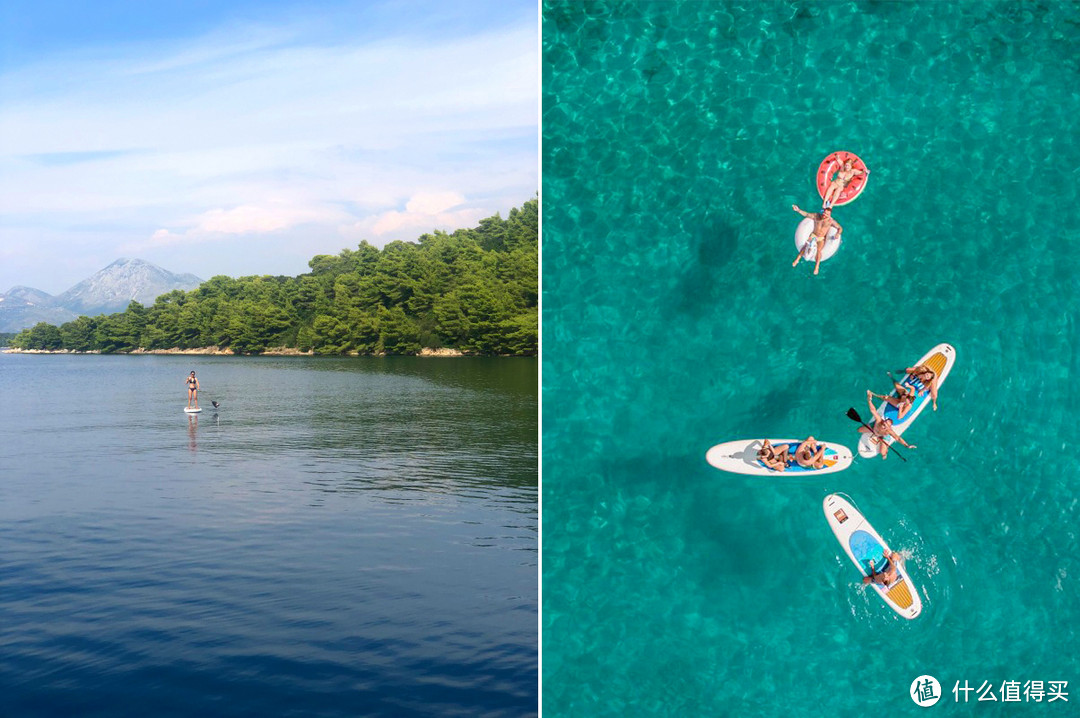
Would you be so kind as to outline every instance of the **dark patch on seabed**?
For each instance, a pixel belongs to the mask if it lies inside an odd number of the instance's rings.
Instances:
[[[717,276],[730,262],[739,245],[739,231],[735,226],[720,218],[706,217],[690,236],[690,241],[696,260],[688,263],[677,289],[679,309],[691,316],[699,316],[713,308],[712,304],[718,285]]]
[[[670,63],[659,51],[653,51],[649,53],[641,64],[640,71],[645,82],[660,85],[668,85],[675,80],[676,74]]]
[[[780,424],[783,419],[790,415],[793,408],[792,397],[799,395],[800,388],[804,380],[798,376],[788,381],[784,387],[768,391],[758,402],[754,408],[748,411],[747,415],[756,419],[756,423],[760,425]]]

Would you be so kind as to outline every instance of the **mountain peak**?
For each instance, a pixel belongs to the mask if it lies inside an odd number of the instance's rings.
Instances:
[[[120,258],[85,280],[58,296],[56,301],[78,313],[87,314],[97,314],[123,311],[132,300],[144,304],[151,304],[158,296],[176,289],[190,290],[202,283],[202,279],[190,274],[175,274],[144,260]]]
[[[202,283],[201,279],[191,274],[174,274],[142,259],[119,258],[100,271],[56,297],[39,290],[18,285],[5,294],[0,294],[0,331],[18,331],[43,321],[56,325],[73,320],[80,315],[93,316],[124,311],[132,300],[145,305],[152,304],[157,297],[176,289],[187,291]]]
[[[136,258],[132,258],[120,257],[107,266],[105,269],[116,267],[131,266],[140,266],[157,267],[148,261]]]
[[[54,297],[45,292],[38,289],[20,285],[11,288],[6,294],[0,295],[0,297],[6,297],[10,299],[18,299],[33,304],[47,304],[54,301]]]

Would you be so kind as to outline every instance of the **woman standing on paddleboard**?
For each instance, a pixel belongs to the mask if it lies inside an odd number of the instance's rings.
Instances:
[[[197,396],[199,387],[199,383],[195,371],[191,371],[190,375],[187,378],[186,382],[188,390],[188,408],[192,408],[192,402],[194,402],[194,408],[198,408],[198,401]]]

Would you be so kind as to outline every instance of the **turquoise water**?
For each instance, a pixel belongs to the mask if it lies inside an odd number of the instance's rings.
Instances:
[[[1072,446],[1080,371],[1077,328],[1080,245],[1080,5],[1061,3],[744,2],[545,3],[543,7],[543,706],[546,716],[655,715],[851,715],[871,710],[921,711],[906,695],[917,675],[933,674],[946,692],[937,711],[1044,715],[1068,711],[1080,701],[1078,511],[1080,476]],[[843,414],[851,406],[866,414],[865,390],[888,391],[887,371],[907,366],[940,341],[955,345],[958,358],[934,412],[927,410],[906,432],[908,461],[859,459],[843,474],[765,479],[720,473],[703,461],[709,446],[737,438],[807,435],[856,447],[856,425]],[[822,499],[830,492],[846,492],[890,545],[902,552],[925,605],[920,618],[904,621],[862,585],[823,516]],[[858,153],[873,171],[866,192],[834,215],[845,228],[844,243],[816,277],[795,259],[793,202],[810,209],[820,202],[812,181],[820,159],[841,148]],[[1069,681],[1070,702],[1002,704],[1002,681]],[[958,707],[952,687],[992,683],[999,702]]]

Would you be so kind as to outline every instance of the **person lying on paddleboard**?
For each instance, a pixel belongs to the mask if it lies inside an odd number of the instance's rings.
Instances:
[[[764,439],[762,445],[757,454],[758,460],[765,466],[770,469],[778,471],[783,471],[787,468],[787,464],[792,458],[789,454],[789,448],[787,444],[782,445],[779,450],[772,446],[768,439]]]
[[[934,412],[937,410],[937,373],[926,365],[918,365],[904,369],[906,373],[921,382],[929,391],[931,398]]]
[[[820,469],[825,467],[824,461],[825,445],[815,441],[814,436],[809,436],[805,441],[800,444],[795,453],[795,459],[799,466],[810,469]]]
[[[900,383],[893,379],[893,383],[897,396],[874,394],[870,395],[880,398],[897,409],[897,418],[902,419],[912,407],[917,394],[914,388]]]
[[[801,210],[797,205],[792,204],[793,210],[803,216],[814,220],[814,226],[811,234],[807,242],[815,242],[817,247],[814,275],[818,275],[824,246],[829,229],[834,226],[837,232],[835,236],[839,239],[843,229],[831,216],[831,209],[825,208],[819,213],[809,213]],[[802,257],[801,251],[791,266],[796,266]]]
[[[870,561],[870,567],[871,575],[863,578],[863,583],[867,585],[873,583],[877,583],[887,587],[894,583],[898,577],[898,564],[904,559],[899,553],[894,551],[890,552],[886,551],[887,564],[884,570],[880,572],[875,571],[874,563],[872,559]]]
[[[892,428],[892,419],[883,417],[876,409],[873,404],[874,393],[867,389],[867,397],[869,409],[874,419],[872,430],[863,425],[858,428],[859,433],[871,434],[871,441],[877,443],[881,457],[886,459],[890,445],[884,439],[889,436],[907,448],[914,449],[918,446],[906,443],[901,436],[895,433]]]
[[[836,172],[835,176],[831,181],[824,196],[823,208],[830,208],[835,201],[854,177],[860,175],[867,175],[869,171],[854,169],[854,161],[851,159],[847,159]]]
[[[193,408],[192,402],[194,402],[194,408],[198,408],[198,401],[197,397],[199,386],[199,382],[194,371],[193,370],[187,378],[186,382],[188,389],[188,408]]]

